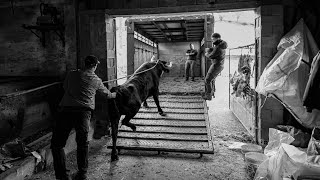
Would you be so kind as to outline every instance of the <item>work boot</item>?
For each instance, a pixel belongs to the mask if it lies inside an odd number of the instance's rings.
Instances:
[[[195,79],[194,77],[190,79],[192,80],[190,81],[193,81],[194,83]]]
[[[212,100],[212,96],[210,94],[206,93],[202,95],[202,98],[205,100]]]

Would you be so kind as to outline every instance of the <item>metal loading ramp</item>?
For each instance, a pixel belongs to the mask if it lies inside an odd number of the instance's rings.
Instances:
[[[117,148],[120,152],[121,149],[128,150],[144,150],[151,151],[166,152],[197,153],[201,156],[204,154],[214,154],[214,151],[208,118],[207,107],[206,102],[199,96],[162,95],[159,97],[160,105],[167,116],[160,116],[157,111],[153,98],[149,98],[147,101],[150,108],[146,108],[142,107],[135,117],[130,122],[134,123],[137,127],[136,133],[126,126],[121,126],[119,129],[117,144]],[[108,148],[112,148],[112,141],[110,141]]]

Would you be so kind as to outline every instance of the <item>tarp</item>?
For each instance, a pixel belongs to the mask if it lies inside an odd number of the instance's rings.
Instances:
[[[319,50],[316,43],[304,21],[301,19],[292,30],[283,37],[277,47],[278,52],[268,64],[264,70],[259,80],[256,88],[256,92],[267,96],[272,96],[279,100],[298,121],[304,126],[308,128],[312,128],[320,124],[320,111],[315,109],[312,113],[308,113],[303,105],[303,96],[309,76],[310,67],[313,58]]]

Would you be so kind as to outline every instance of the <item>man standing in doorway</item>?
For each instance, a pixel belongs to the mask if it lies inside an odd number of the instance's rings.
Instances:
[[[187,59],[186,63],[185,64],[185,78],[186,76],[185,80],[188,81],[189,79],[189,74],[191,69],[191,80],[194,81],[194,69],[195,63],[197,56],[198,53],[197,50],[194,49],[194,46],[191,42],[190,47],[190,48],[191,49],[187,50],[186,55],[188,56]]]
[[[52,155],[56,179],[65,180],[71,179],[67,172],[65,160],[65,153],[63,149],[69,136],[70,131],[74,128],[76,133],[77,153],[77,158],[78,172],[76,175],[75,179],[82,180],[87,179],[86,175],[88,167],[88,149],[89,145],[88,136],[91,113],[95,107],[95,95],[97,90],[105,94],[109,98],[116,98],[116,93],[112,93],[103,85],[102,80],[94,73],[99,63],[98,58],[92,55],[90,55],[85,58],[85,68],[82,70],[77,70],[69,72],[66,77],[63,86],[65,93],[60,103],[61,111],[54,127],[51,142]]]
[[[215,80],[218,75],[222,71],[224,67],[225,51],[227,47],[227,43],[225,41],[221,40],[221,35],[218,33],[213,33],[211,36],[213,48],[206,48],[205,56],[211,60],[211,65],[209,69],[205,78],[205,94],[202,95],[203,99],[207,100],[211,100],[213,96],[214,97],[215,97],[214,92],[215,94]]]

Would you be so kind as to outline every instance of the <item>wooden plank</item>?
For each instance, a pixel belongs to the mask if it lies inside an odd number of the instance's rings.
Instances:
[[[118,136],[119,140],[120,138],[127,139],[133,139],[148,140],[156,140],[171,141],[181,141],[196,142],[208,142],[208,140],[206,139],[188,139],[172,138],[160,138],[144,137],[138,137],[122,136]]]
[[[140,131],[136,130],[138,131],[126,130],[120,129],[119,132],[123,132],[136,133],[147,133],[152,134],[150,133],[158,134],[162,134],[160,133],[167,134],[171,134],[186,135],[207,135],[207,133],[205,132],[199,133],[201,132],[196,133],[198,132],[172,132],[156,131]]]
[[[160,125],[150,124],[134,124],[137,126],[141,126],[156,127],[171,127],[186,128],[206,128],[206,126],[202,125],[192,126],[188,126],[174,125],[162,125],[158,124]]]
[[[150,147],[146,147],[130,146],[117,146],[117,149],[132,150],[140,150],[155,151],[172,152],[192,153],[212,154],[214,154],[214,151],[211,149],[206,150],[190,149],[180,149],[164,148]],[[108,149],[112,149],[112,146],[107,146]]]

